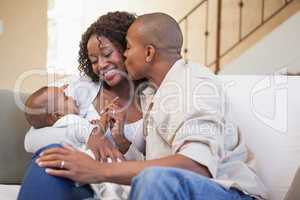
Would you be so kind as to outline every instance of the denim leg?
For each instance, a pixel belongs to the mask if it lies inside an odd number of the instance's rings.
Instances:
[[[252,197],[245,195],[237,190],[233,189],[228,190],[211,180],[205,177],[189,171],[175,168],[159,167],[151,167],[153,168],[148,168],[143,171],[137,176],[133,178],[131,191],[130,194],[129,199],[136,200],[145,200],[149,199],[162,200],[185,200],[189,199],[210,200],[252,200]]]
[[[37,151],[32,158],[31,162],[30,162],[24,177],[22,186],[18,195],[18,200],[37,200],[41,199],[46,200],[76,200],[88,198],[93,196],[94,194],[90,187],[88,185],[84,186],[77,187],[73,181],[68,179],[53,176],[49,175],[45,172],[45,168],[40,167],[34,162],[39,156],[40,153],[46,149],[56,147],[62,147],[58,144],[53,144],[45,147]]]

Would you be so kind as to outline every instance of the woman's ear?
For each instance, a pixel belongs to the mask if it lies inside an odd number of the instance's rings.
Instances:
[[[146,63],[149,63],[153,61],[155,56],[156,50],[154,46],[152,45],[147,45],[146,48]]]

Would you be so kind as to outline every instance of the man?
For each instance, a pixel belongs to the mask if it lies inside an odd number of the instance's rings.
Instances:
[[[203,67],[185,63],[181,58],[180,54],[183,41],[180,29],[176,21],[166,14],[157,13],[140,16],[129,29],[127,36],[128,47],[125,53],[127,70],[130,77],[134,80],[146,78],[158,87],[157,91],[148,109],[147,128],[147,143],[146,156],[150,159],[173,155],[182,155],[199,165],[195,169],[191,163],[185,169],[198,173],[198,175],[175,169],[158,168],[144,173],[133,182],[132,199],[140,199],[137,197],[171,199],[177,196],[186,199],[229,199],[230,193],[243,192],[257,196],[266,197],[264,187],[253,172],[248,168],[245,162],[249,160],[249,156],[240,136],[234,128],[229,134],[227,130],[231,127],[226,120],[222,108],[222,92],[214,79]],[[181,103],[174,102],[174,96],[184,98]],[[205,94],[209,91],[218,94],[216,98]],[[187,188],[179,184],[183,182],[187,183]],[[197,94],[201,99],[195,101]],[[226,193],[222,188],[227,188]],[[161,191],[157,195],[155,191]],[[231,187],[237,189],[232,191]],[[210,128],[200,128],[206,126]]]
[[[242,199],[252,199],[252,196],[266,198],[265,188],[248,164],[253,161],[235,126],[229,123],[225,116],[223,101],[224,96],[219,83],[209,71],[203,67],[192,64],[186,64],[181,58],[182,34],[176,21],[168,15],[160,13],[154,13],[141,16],[132,24],[127,35],[128,46],[125,53],[127,70],[132,80],[148,79],[157,89],[154,95],[145,90],[142,104],[144,113],[144,133],[146,137],[146,161],[131,161],[119,163],[104,163],[100,164],[73,150],[58,148],[46,150],[37,162],[43,167],[59,167],[64,161],[64,170],[47,169],[47,173],[57,176],[69,178],[82,183],[109,182],[132,185],[130,199]]]

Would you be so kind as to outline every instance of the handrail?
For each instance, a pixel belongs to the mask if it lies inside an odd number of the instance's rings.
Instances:
[[[250,32],[243,36],[243,17],[244,0],[240,0],[238,3],[239,7],[239,23],[238,28],[239,32],[238,34],[239,36],[237,42],[233,44],[225,52],[221,53],[222,41],[221,35],[222,31],[222,17],[227,13],[223,13],[224,11],[222,7],[222,0],[217,0],[217,16],[216,33],[215,37],[216,45],[216,54],[215,58],[212,62],[208,63],[208,37],[212,36],[208,29],[209,4],[210,0],[202,0],[195,6],[185,15],[177,22],[180,24],[185,23],[184,25],[185,37],[184,35],[185,41],[184,53],[184,57],[187,61],[189,52],[188,47],[189,37],[188,39],[189,25],[189,19],[192,14],[198,10],[201,6],[206,6],[206,22],[204,34],[205,38],[204,59],[204,64],[211,66],[215,65],[215,73],[218,73],[220,69],[220,59],[227,55],[234,49],[242,42],[254,33],[266,23],[273,18],[295,0],[285,0],[283,5],[279,9],[275,11],[265,20],[265,0],[260,0],[262,1],[261,10],[261,20],[259,24],[255,27]]]

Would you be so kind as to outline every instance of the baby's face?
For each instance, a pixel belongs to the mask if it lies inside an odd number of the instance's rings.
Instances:
[[[48,92],[48,98],[52,99],[53,105],[55,105],[55,111],[59,113],[64,115],[71,114],[79,114],[79,110],[74,99],[73,98],[66,95],[65,92],[66,87],[49,87]],[[50,103],[51,101],[52,100],[47,101]]]

